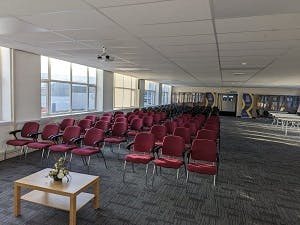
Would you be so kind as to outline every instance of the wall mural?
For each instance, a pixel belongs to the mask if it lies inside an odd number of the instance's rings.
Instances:
[[[252,118],[252,111],[254,104],[254,98],[253,94],[245,93],[243,93],[242,104],[242,106],[241,117],[246,118]]]
[[[209,106],[213,107],[217,105],[216,102],[217,104],[217,94],[212,92],[207,92],[205,96],[206,97],[205,100],[205,106]]]

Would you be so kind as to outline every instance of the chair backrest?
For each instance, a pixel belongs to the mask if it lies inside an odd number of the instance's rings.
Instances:
[[[211,162],[217,162],[217,147],[215,142],[211,140],[201,139],[195,139],[192,144],[191,151],[191,159],[196,160],[201,160]]]
[[[128,116],[127,119],[128,123],[131,124],[131,121],[136,118],[139,118],[138,115],[132,114]]]
[[[131,123],[130,128],[131,130],[135,130],[138,131],[142,129],[143,125],[143,120],[139,118],[136,118],[132,120]]]
[[[114,124],[112,128],[112,136],[120,137],[124,137],[125,135],[126,130],[127,132],[127,127],[128,127],[127,123],[118,122],[114,123]]]
[[[59,125],[55,124],[47,124],[43,129],[41,136],[42,139],[45,140],[49,140],[49,137],[52,135],[57,135],[59,132]]]
[[[190,132],[190,133],[192,136],[196,135],[197,131],[197,127],[196,123],[190,122],[188,122],[184,124],[184,127],[189,128]]]
[[[62,120],[60,124],[60,130],[64,131],[66,127],[71,126],[73,126],[75,122],[75,119],[73,118],[66,118]]]
[[[21,130],[21,136],[27,138],[28,138],[28,135],[32,133],[37,133],[39,129],[39,123],[35,122],[26,122],[23,126]]]
[[[85,129],[89,129],[91,127],[92,123],[92,121],[88,119],[83,119],[79,121],[77,125],[81,128],[81,132],[83,133],[87,130]]]
[[[182,155],[185,150],[185,145],[184,140],[182,137],[178,136],[166,136],[163,141],[162,150],[162,154],[165,155],[169,156],[182,157]]]
[[[110,122],[111,121],[111,117],[109,116],[103,116],[99,119],[101,120]]]
[[[139,152],[149,152],[151,151],[155,144],[155,139],[153,134],[149,133],[138,133],[135,137],[133,146],[133,150]]]
[[[112,117],[112,113],[104,113],[103,116],[105,116]]]
[[[117,117],[114,122],[114,123],[118,122],[127,123],[127,119],[124,117]],[[118,115],[120,115],[119,113]]]
[[[71,140],[72,138],[76,138],[80,136],[81,132],[81,128],[78,126],[69,126],[65,128],[63,135],[63,143],[68,144],[72,144]]]
[[[176,126],[177,128],[177,122],[175,121],[167,121],[163,124],[165,125],[167,129],[167,133],[169,134],[173,134],[173,131],[174,133]]]
[[[104,131],[100,129],[96,128],[92,128],[88,130],[87,131],[84,136],[83,143],[86,146],[95,146],[95,142],[100,140],[103,141],[104,139]]]
[[[87,119],[89,119],[93,122],[91,123],[95,123],[97,118],[97,116],[95,115],[88,115],[84,118]]]
[[[191,136],[189,128],[183,127],[177,127],[174,132],[173,135],[182,137],[184,140],[186,145],[187,144],[191,144]]]
[[[196,139],[201,139],[214,140],[214,142],[217,138],[217,132],[213,130],[201,129],[203,130],[199,130],[197,133]]]
[[[122,114],[123,116],[124,112],[122,111],[115,111],[114,113],[114,117],[115,116],[119,114]]]
[[[97,121],[94,127],[100,129],[104,131],[107,131],[110,127],[110,122],[102,120],[98,120],[100,121]]]
[[[159,123],[161,120],[161,114],[157,113],[156,112],[153,116],[153,123],[155,124],[159,124]]]
[[[125,119],[125,115],[123,114],[122,114],[118,113],[120,114],[115,114],[114,117],[115,119],[120,117],[124,117]]]
[[[151,116],[145,116],[143,119],[143,125],[146,127],[151,127],[153,124],[153,117]]]
[[[164,137],[167,136],[167,128],[163,125],[156,125],[152,126],[152,127],[150,131],[154,136],[156,141],[163,141]]]
[[[167,113],[165,112],[160,112],[161,118],[161,120],[165,120],[167,116]]]

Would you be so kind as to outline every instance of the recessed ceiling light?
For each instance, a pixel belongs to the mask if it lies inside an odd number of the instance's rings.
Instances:
[[[237,76],[241,76],[246,74],[242,72],[235,72],[237,73],[233,73],[233,75]]]
[[[247,65],[247,62],[242,62],[241,65]]]

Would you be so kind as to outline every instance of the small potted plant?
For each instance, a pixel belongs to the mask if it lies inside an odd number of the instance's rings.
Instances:
[[[65,176],[67,179],[67,183],[69,180],[69,171],[65,168],[64,167],[64,163],[65,161],[63,157],[60,157],[56,163],[54,164],[54,168],[52,168],[49,172],[49,177],[53,178],[54,181],[62,181],[62,180]]]

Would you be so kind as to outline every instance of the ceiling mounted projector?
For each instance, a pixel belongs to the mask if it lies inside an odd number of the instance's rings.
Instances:
[[[102,53],[97,56],[97,59],[104,61],[114,61],[114,57],[110,55],[107,53],[107,50],[103,45],[102,49]]]

